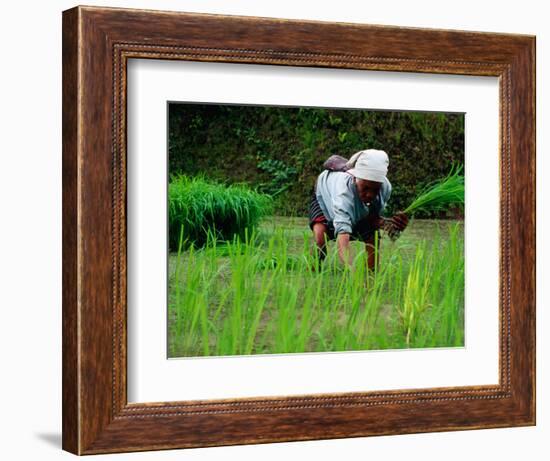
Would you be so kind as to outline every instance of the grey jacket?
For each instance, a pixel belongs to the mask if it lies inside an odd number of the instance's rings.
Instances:
[[[382,184],[379,194],[370,206],[365,205],[361,201],[352,175],[346,172],[324,170],[319,176],[317,180],[315,189],[316,197],[323,213],[328,220],[333,222],[336,236],[340,233],[352,233],[352,229],[358,221],[367,216],[371,212],[381,215],[390,197],[392,188],[391,184],[387,178]]]

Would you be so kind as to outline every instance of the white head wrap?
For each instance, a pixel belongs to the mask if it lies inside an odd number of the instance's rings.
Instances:
[[[357,178],[379,182],[384,182],[388,170],[389,160],[387,153],[381,150],[371,149],[367,149],[356,153],[350,158],[346,164],[350,169],[347,171]]]

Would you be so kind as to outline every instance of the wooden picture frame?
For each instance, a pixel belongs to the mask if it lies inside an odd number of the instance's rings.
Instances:
[[[535,425],[535,38],[531,36],[218,15],[88,7],[77,7],[63,12],[63,173],[63,449],[78,454],[118,452],[454,430]],[[491,76],[500,78],[500,180],[499,385],[475,386],[300,396],[129,404],[127,400],[126,289],[126,64],[129,58],[205,61]]]

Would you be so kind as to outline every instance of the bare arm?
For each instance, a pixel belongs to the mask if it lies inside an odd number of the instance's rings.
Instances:
[[[352,266],[352,257],[350,243],[350,233],[339,233],[337,237],[337,241],[338,253],[340,259],[343,264],[346,265]]]

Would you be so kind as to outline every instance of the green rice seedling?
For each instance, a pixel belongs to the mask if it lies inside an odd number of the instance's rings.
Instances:
[[[412,266],[407,282],[403,305],[403,311],[412,312],[412,316],[408,320],[405,316],[403,324],[406,330],[415,334],[408,337],[408,347],[422,347],[459,346],[463,344],[464,317],[464,268],[462,226],[455,224],[445,230],[446,238],[442,238],[442,234],[437,228],[429,245],[426,241],[424,263],[422,267]]]
[[[427,186],[403,212],[408,215],[412,216],[419,211],[436,211],[445,210],[452,206],[458,205],[463,207],[464,203],[464,176],[461,174],[463,169],[462,165],[454,166],[446,177]]]
[[[296,352],[307,352],[309,343],[313,337],[317,307],[320,305],[322,297],[322,278],[318,277],[314,277],[310,282],[306,284],[305,295],[303,299],[302,308],[300,312],[301,317],[296,340]]]
[[[458,207],[463,208],[465,199],[465,190],[464,177],[462,173],[463,165],[453,165],[447,176],[426,186],[407,208],[402,212],[412,218],[417,212],[434,212],[447,210],[451,207]],[[385,228],[388,234],[393,241],[397,240],[400,236],[401,232],[391,227],[389,220],[386,220]]]
[[[462,229],[458,224],[449,227],[447,244],[439,246],[439,256],[433,260],[437,264],[433,269],[439,276],[440,283],[439,290],[432,293],[432,298],[437,300],[428,320],[434,324],[432,330],[437,330],[439,341],[452,346],[459,346],[463,344],[464,320],[463,298],[464,294],[464,276],[463,241],[461,237]],[[437,293],[442,293],[438,298]],[[431,326],[427,322],[425,326]]]
[[[254,311],[252,317],[252,322],[246,332],[246,344],[243,353],[246,354],[251,354],[254,350],[257,333],[263,315],[267,300],[278,274],[277,270],[273,270],[269,276],[269,271],[263,271],[261,284],[262,290],[258,292],[260,293],[254,306]]]
[[[184,226],[182,225],[180,229],[180,235],[177,254],[175,272],[169,284],[170,286],[175,287],[174,293],[175,303],[176,306],[182,306],[181,297],[182,285],[180,282],[180,270],[182,258],[182,250],[183,240]],[[181,335],[182,329],[182,323],[183,319],[181,315],[178,315],[180,311],[176,311],[174,316],[171,318],[175,319],[175,326],[176,324],[175,333],[177,336]],[[171,352],[174,353],[174,343],[170,343],[171,347]],[[169,294],[170,297],[170,291]]]
[[[428,306],[428,294],[431,270],[431,259],[426,257],[426,244],[424,240],[418,245],[414,260],[408,273],[404,289],[403,303],[401,311],[401,315],[404,329],[406,335],[405,340],[406,345],[410,347],[412,336],[415,333],[421,317]]]
[[[186,230],[187,243],[194,242],[197,246],[202,246],[206,243],[208,232],[214,232],[219,240],[229,240],[235,235],[243,237],[244,229],[257,227],[261,218],[270,214],[273,209],[273,199],[269,196],[258,192],[243,184],[226,185],[207,180],[204,176],[189,177],[181,174],[172,176],[169,182],[168,196],[169,222],[169,244],[171,251],[176,251],[180,227],[184,223]]]
[[[373,274],[367,271],[365,246],[357,242],[353,271],[339,264],[336,245],[329,245],[327,257],[320,271],[310,272],[311,250],[303,232],[276,226],[267,234],[254,230],[242,232],[245,237],[219,242],[215,233],[210,232],[203,248],[191,244],[184,250],[185,228],[180,231],[179,252],[173,256],[174,268],[169,287],[169,340],[171,356],[197,356],[385,349],[389,348],[461,346],[464,340],[464,264],[463,227],[459,224],[442,224],[408,235],[399,242],[383,245],[377,270]],[[423,235],[421,239],[412,240],[412,235]]]

